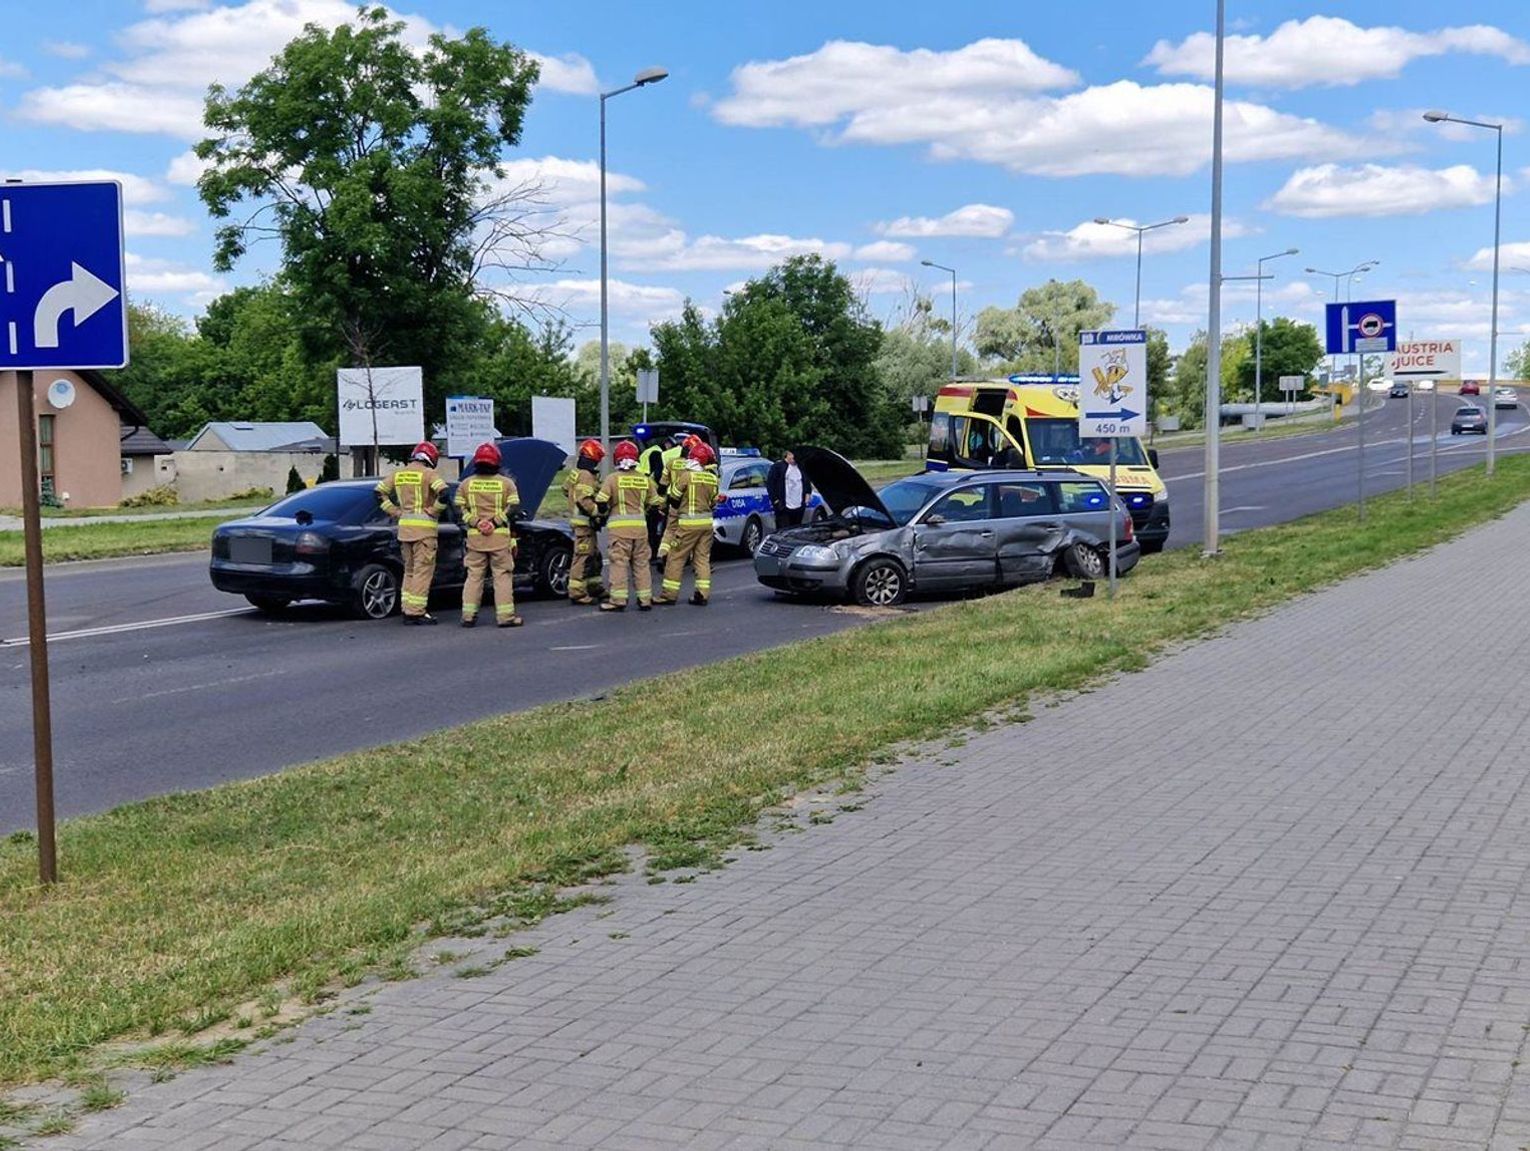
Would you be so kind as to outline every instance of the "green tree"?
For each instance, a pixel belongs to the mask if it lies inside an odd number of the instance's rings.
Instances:
[[[987,307],[978,314],[975,343],[978,354],[1011,371],[1052,373],[1055,364],[1062,373],[1075,373],[1078,367],[1078,333],[1107,326],[1115,312],[1115,305],[1101,299],[1095,289],[1083,280],[1064,282],[1053,280],[1023,292],[1014,308]]]
[[[1530,341],[1527,341],[1518,348],[1508,353],[1504,365],[1509,378],[1520,380],[1530,380]]]
[[[1285,375],[1309,376],[1322,359],[1324,352],[1314,327],[1286,317],[1277,317],[1272,321],[1265,321],[1261,327],[1262,395],[1265,402],[1284,398],[1278,387],[1279,377]],[[1251,334],[1247,339],[1250,354],[1237,364],[1237,388],[1239,397],[1250,403],[1254,397],[1254,377],[1253,338]]]
[[[225,404],[227,397],[215,385],[222,371],[215,351],[199,340],[187,322],[156,307],[130,302],[128,306],[130,361],[128,368],[109,373],[107,377],[144,411],[153,430],[169,438],[190,437],[206,422],[229,414]]]
[[[539,67],[528,56],[477,27],[456,38],[435,33],[423,50],[414,50],[402,39],[403,24],[378,7],[359,9],[355,22],[328,30],[310,24],[268,66],[233,93],[216,84],[209,91],[203,116],[210,135],[194,149],[209,166],[198,185],[202,201],[222,224],[216,232],[215,266],[230,270],[255,240],[275,234],[283,246],[282,279],[290,293],[310,363],[418,363],[425,370],[427,410],[438,410],[452,371],[471,360],[493,317],[475,294],[475,274],[488,259],[485,244],[517,241],[508,205],[490,194],[502,147],[517,145]]]

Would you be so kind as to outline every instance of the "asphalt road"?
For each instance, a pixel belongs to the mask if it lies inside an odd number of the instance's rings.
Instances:
[[[713,605],[702,610],[685,605],[607,617],[548,600],[523,602],[524,630],[406,629],[395,623],[364,623],[322,606],[299,607],[283,620],[269,620],[210,587],[205,557],[170,556],[55,566],[48,576],[58,806],[63,816],[101,810],[148,796],[259,775],[336,753],[414,736],[439,727],[562,699],[589,697],[630,680],[854,626],[865,616],[778,599],[755,583],[750,565],[736,560],[716,566]],[[1226,534],[1350,503],[1356,498],[1356,432],[1351,425],[1326,433],[1228,445],[1222,453],[1222,526]],[[20,571],[6,570],[0,584],[0,834],[34,823],[28,671],[24,582]],[[1396,399],[1367,414],[1367,489],[1376,493],[1403,485],[1410,405]],[[1170,547],[1200,542],[1203,450],[1164,451],[1161,468],[1171,490],[1174,527]],[[1440,398],[1440,474],[1482,461],[1484,440],[1447,435],[1454,396]],[[1530,422],[1524,407],[1498,415],[1502,450],[1530,448]],[[1428,477],[1428,404],[1420,399],[1412,412],[1418,481]]]

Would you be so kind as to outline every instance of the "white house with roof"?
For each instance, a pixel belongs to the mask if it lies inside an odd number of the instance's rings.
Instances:
[[[160,483],[173,483],[182,502],[223,499],[255,489],[268,488],[278,495],[285,491],[290,471],[295,468],[304,482],[316,483],[327,455],[337,452],[334,440],[318,425],[309,421],[258,422],[254,421],[213,421],[204,426],[182,449],[155,459]],[[337,453],[341,474],[349,472],[349,453]]]

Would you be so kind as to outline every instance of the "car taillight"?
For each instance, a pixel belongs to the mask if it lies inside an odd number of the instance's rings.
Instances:
[[[1123,518],[1125,519],[1123,542],[1131,542],[1134,538],[1134,524],[1131,516],[1128,514]]]
[[[294,549],[297,555],[314,556],[326,555],[329,549],[329,542],[319,533],[305,531],[297,537]]]

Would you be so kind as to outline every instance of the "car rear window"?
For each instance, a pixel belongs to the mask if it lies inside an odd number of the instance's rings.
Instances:
[[[1059,510],[1063,514],[1084,512],[1103,511],[1107,505],[1106,493],[1099,484],[1081,481],[1067,481],[1056,484]]]
[[[370,489],[363,487],[321,486],[287,496],[262,512],[263,516],[293,518],[300,512],[307,512],[314,520],[334,522],[349,518],[375,503],[377,497]]]

